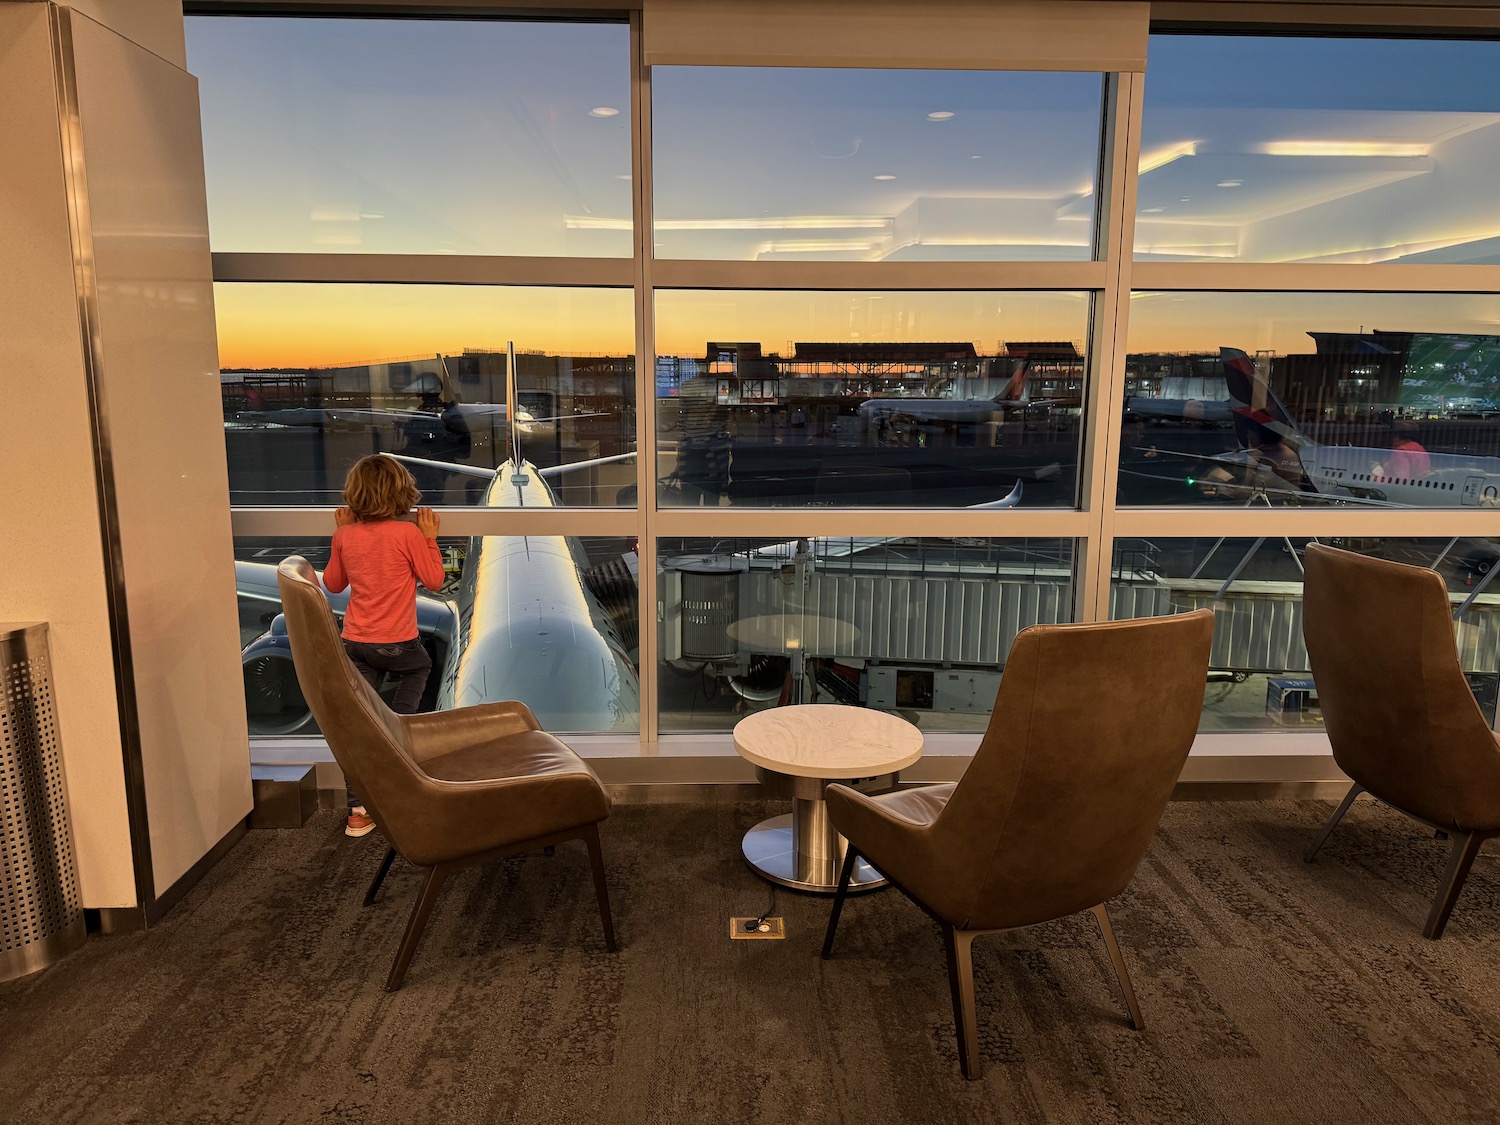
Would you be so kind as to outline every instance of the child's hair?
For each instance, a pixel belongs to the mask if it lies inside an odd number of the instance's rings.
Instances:
[[[363,457],[349,470],[343,491],[344,502],[359,522],[402,517],[415,506],[421,495],[411,474],[402,464],[392,458],[377,454]]]

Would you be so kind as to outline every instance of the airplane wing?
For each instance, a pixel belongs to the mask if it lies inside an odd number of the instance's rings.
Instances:
[[[628,453],[596,458],[538,469],[538,474],[544,478],[550,479],[575,470],[594,467],[600,465],[634,459],[636,455],[633,451]],[[586,415],[576,415],[581,418]]]
[[[490,479],[494,479],[498,474],[498,470],[400,454],[384,452],[383,455],[402,462]],[[633,452],[597,458],[537,469],[538,476],[549,479],[557,477],[571,471],[632,459],[637,455]]]
[[[878,536],[874,537],[819,537],[809,540],[810,547],[816,543],[815,554],[825,557],[846,557],[872,548],[896,542],[911,536]],[[1022,483],[1018,479],[1009,494],[998,500],[967,506],[969,510],[990,510],[1015,507],[1021,502],[1023,491]],[[754,549],[750,554],[762,557],[785,557],[795,552],[798,539]]]

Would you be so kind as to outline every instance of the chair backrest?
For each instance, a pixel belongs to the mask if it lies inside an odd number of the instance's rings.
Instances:
[[[1013,642],[985,738],[933,828],[933,852],[963,858],[946,879],[947,903],[933,906],[959,925],[980,930],[1026,925],[1093,907],[1122,891],[1146,850],[1190,750],[1202,708],[1213,625],[1213,613],[1203,610],[1182,615],[1098,624],[1035,626],[1022,631]]]
[[[313,567],[301,556],[290,556],[278,566],[277,579],[299,685],[338,764],[396,849],[403,852],[403,813],[411,793],[422,785],[424,777],[409,754],[407,734],[400,718],[390,710],[349,661],[334,618]]]
[[[1500,825],[1500,750],[1466,680],[1457,656],[1450,599],[1444,580],[1433,570],[1375,559],[1313,543],[1306,550],[1303,618],[1306,646],[1334,757],[1342,771],[1377,797],[1436,825],[1469,828]]]

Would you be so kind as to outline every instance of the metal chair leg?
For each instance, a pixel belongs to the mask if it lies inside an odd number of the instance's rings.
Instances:
[[[969,1080],[979,1079],[982,1071],[978,1048],[976,1005],[972,961],[972,945],[975,934],[944,924],[943,929],[961,1068],[964,1077]]]
[[[410,917],[394,963],[386,984],[386,991],[393,992],[401,987],[407,969],[416,949],[443,884],[449,872],[445,867],[435,866],[427,870],[426,877]]]
[[[1304,856],[1304,862],[1312,862],[1321,847],[1363,789],[1359,784],[1353,784],[1343,800],[1323,829],[1321,833]]]
[[[381,886],[392,865],[397,853],[393,847],[388,849],[380,864],[363,900],[363,906],[367,907],[372,905]]]
[[[1487,837],[1478,833],[1465,833],[1453,832],[1452,837],[1453,841],[1448,862],[1442,877],[1424,929],[1424,937],[1435,940],[1441,937],[1451,912],[1461,891],[1472,864]]]
[[[832,904],[821,957],[826,960],[831,958],[836,931],[856,863],[858,859],[858,854],[852,845],[848,845],[842,867],[835,896]]]
[[[598,833],[598,824],[593,824],[585,831],[584,837],[589,853],[607,952],[617,952],[617,945],[613,926],[601,846]]]
[[[1137,1031],[1143,1030],[1144,1024],[1140,1009],[1136,999],[1127,969],[1113,931],[1105,904],[1099,904],[1092,909],[1111,959],[1117,979],[1122,990],[1132,1026]]]

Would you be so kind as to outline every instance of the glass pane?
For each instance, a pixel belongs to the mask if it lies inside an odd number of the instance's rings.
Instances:
[[[870,707],[901,714],[925,730],[984,730],[1012,639],[1025,626],[1071,620],[1073,541],[1054,539],[920,539],[891,537],[778,540],[671,539],[661,541],[661,730],[728,730],[749,711],[795,703],[827,703]]]
[[[652,130],[655,239],[658,258],[805,261],[1088,260],[1093,250],[1095,174],[1099,160],[1102,80],[1098,74],[782,68],[656,67],[652,73]]]
[[[1500,42],[1155,35],[1150,40],[1145,96],[1135,248],[1141,260],[1375,263],[1500,263],[1500,228],[1494,219],[1493,186],[1500,172]]]
[[[449,579],[436,594],[417,589],[418,629],[434,663],[420,710],[437,710],[514,699],[529,705],[544,728],[554,733],[611,731],[632,732],[639,730],[638,626],[635,552],[630,542],[604,537],[439,537]],[[321,573],[328,560],[329,538],[271,538],[239,537],[235,545],[244,680],[251,734],[283,737],[318,733],[299,689],[280,612],[275,567],[284,557],[300,553]],[[342,614],[348,593],[328,596],[336,614]],[[380,689],[388,697],[393,687],[388,678]]]
[[[1215,612],[1215,629],[1201,730],[1224,731],[1316,726],[1322,721],[1302,634],[1302,556],[1309,539],[1255,539],[1166,538],[1116,540],[1111,609],[1113,619],[1154,616],[1207,608]],[[1452,539],[1374,538],[1320,540],[1330,545],[1409,565],[1433,567],[1445,578],[1458,619],[1457,638],[1460,661],[1492,726],[1500,678],[1500,648],[1493,643],[1500,612],[1500,595],[1484,592],[1500,558],[1500,538],[1461,537]]]
[[[215,289],[231,502],[237,506],[337,504],[348,466],[365,454],[389,451],[406,459],[429,506],[630,505],[635,491],[634,317],[630,290],[221,283]],[[511,456],[506,387],[509,341],[515,343],[520,452],[535,488],[523,495],[495,484]]]
[[[1411,294],[1132,293],[1127,380],[1118,495],[1124,505],[1245,504],[1455,508],[1500,507],[1500,296]]]
[[[1081,411],[1087,375],[1086,340],[1090,297],[1080,293],[885,293],[660,291],[657,295],[657,422],[660,502],[667,505],[995,506],[1071,506],[1075,503]]]
[[[458,254],[629,257],[632,247],[628,29],[624,25],[452,20],[215,17],[186,20],[189,66],[199,81],[212,246],[220,251]]]

